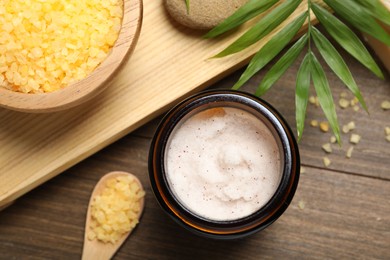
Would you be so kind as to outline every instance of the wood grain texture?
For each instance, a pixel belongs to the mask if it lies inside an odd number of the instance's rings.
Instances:
[[[292,259],[385,259],[390,253],[388,245],[390,238],[390,182],[382,180],[332,171],[306,166],[306,173],[302,174],[297,192],[291,205],[282,217],[269,228],[246,239],[234,241],[218,241],[201,238],[188,232],[175,223],[162,211],[153,195],[148,179],[147,166],[147,156],[150,139],[129,135],[112,145],[31,192],[0,213],[0,251],[3,259],[79,259],[81,255],[85,217],[90,194],[95,184],[105,173],[114,169],[132,171],[142,182],[146,191],[144,214],[138,226],[113,259]],[[304,208],[297,205],[304,203]]]
[[[0,87],[0,106],[18,111],[29,112],[50,112],[63,110],[80,104],[94,97],[103,91],[108,85],[111,79],[116,75],[118,70],[127,59],[134,49],[140,33],[142,17],[142,0],[124,0],[122,27],[117,40],[107,58],[86,78],[58,91],[42,94],[33,94],[14,92]]]
[[[246,28],[245,26],[235,33],[217,40],[203,40],[201,34],[180,26],[170,19],[164,9],[162,0],[156,1],[149,0],[144,2],[144,18],[142,32],[136,49],[131,59],[112,82],[112,86],[108,88],[96,98],[76,107],[65,111],[42,115],[14,112],[0,108],[0,142],[0,206],[4,205],[44,182],[128,133],[167,109],[176,100],[197,90],[202,89],[246,63],[249,57],[261,46],[271,38],[272,34],[257,44],[238,55],[234,55],[223,59],[208,59],[221,50]],[[306,9],[304,1],[291,17],[294,17]],[[284,23],[275,30],[278,31],[286,24]]]

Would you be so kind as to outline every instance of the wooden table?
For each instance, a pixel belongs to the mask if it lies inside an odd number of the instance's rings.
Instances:
[[[361,108],[357,113],[350,108],[342,110],[338,107],[340,125],[353,121],[357,124],[354,132],[362,136],[360,143],[354,146],[352,158],[346,160],[345,153],[350,146],[348,139],[351,134],[343,134],[343,146],[332,145],[333,153],[326,155],[321,146],[329,141],[331,133],[324,133],[308,124],[312,120],[324,120],[322,110],[309,104],[305,133],[300,143],[301,160],[304,168],[294,200],[281,218],[269,228],[246,239],[235,241],[215,241],[198,237],[184,230],[167,217],[160,208],[151,190],[148,178],[147,159],[150,141],[159,119],[153,121],[94,155],[17,200],[14,204],[0,212],[0,259],[77,259],[81,256],[85,217],[90,194],[98,179],[108,171],[119,170],[132,172],[140,178],[147,191],[145,212],[138,227],[116,255],[114,259],[261,259],[265,258],[288,259],[308,258],[313,259],[331,258],[336,259],[390,259],[390,143],[385,140],[384,127],[390,125],[390,111],[380,109],[380,102],[390,99],[390,81],[388,73],[385,81],[378,79],[351,58],[342,52],[364,94],[370,110],[369,116]],[[296,63],[264,98],[284,115],[295,131],[294,86],[298,66]],[[325,66],[336,101],[345,89],[338,79]],[[238,78],[242,71],[238,71],[213,86],[219,88],[229,88]],[[248,83],[244,89],[252,93],[269,66]],[[325,168],[322,160],[325,155],[331,160],[331,165]]]

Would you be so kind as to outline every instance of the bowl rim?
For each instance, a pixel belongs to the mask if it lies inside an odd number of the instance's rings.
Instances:
[[[123,7],[124,14],[122,20],[122,25],[117,39],[104,61],[90,73],[87,77],[59,90],[47,93],[40,93],[32,94],[13,91],[0,87],[0,106],[12,110],[35,113],[53,112],[62,110],[76,106],[96,96],[104,90],[126,62],[128,57],[134,50],[137,43],[141,31],[143,14],[143,7],[142,0],[123,0]]]

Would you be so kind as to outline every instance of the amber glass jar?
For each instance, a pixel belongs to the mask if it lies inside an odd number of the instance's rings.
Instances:
[[[254,96],[243,92],[227,90],[216,90],[202,92],[184,100],[167,113],[160,124],[152,141],[149,156],[149,172],[151,184],[155,195],[163,210],[174,220],[186,229],[203,236],[220,239],[231,239],[244,237],[266,228],[281,216],[290,203],[297,187],[299,178],[300,160],[297,143],[291,130],[286,122],[274,108],[264,101]],[[236,108],[252,114],[267,127],[275,140],[278,148],[278,155],[280,166],[280,180],[272,196],[263,206],[248,215],[236,219],[222,220],[211,219],[198,214],[184,203],[173,190],[170,182],[167,177],[167,165],[166,151],[172,134],[187,120],[200,112],[212,108]]]

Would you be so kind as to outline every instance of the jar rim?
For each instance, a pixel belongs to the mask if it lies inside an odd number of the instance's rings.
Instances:
[[[300,161],[298,147],[293,134],[287,123],[277,110],[263,100],[245,92],[229,90],[210,90],[201,92],[186,99],[179,103],[166,114],[158,127],[151,144],[149,156],[149,172],[152,188],[159,203],[166,212],[177,222],[197,233],[205,234],[212,237],[229,236],[234,237],[260,230],[274,222],[285,210],[290,203],[297,187],[299,176]],[[195,109],[207,105],[214,107],[226,107],[226,102],[234,107],[243,109],[243,107],[249,108],[262,115],[267,122],[267,128],[272,127],[274,138],[280,144],[279,149],[281,154],[284,158],[280,183],[274,194],[267,203],[250,215],[238,219],[230,220],[213,220],[202,217],[192,212],[182,205],[179,200],[175,196],[170,188],[166,178],[165,167],[165,150],[169,137],[177,125],[189,113]],[[218,105],[224,103],[225,105]]]

